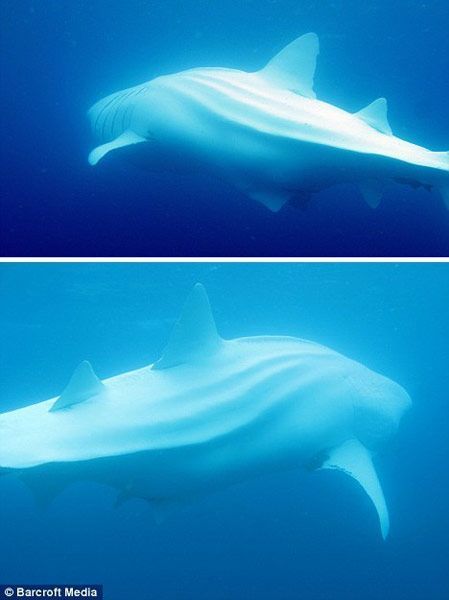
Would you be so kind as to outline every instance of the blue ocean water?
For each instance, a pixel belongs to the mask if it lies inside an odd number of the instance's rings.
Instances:
[[[405,387],[413,399],[413,408],[403,420],[397,436],[375,459],[390,511],[392,529],[386,543],[381,540],[376,516],[368,498],[353,481],[338,472],[292,472],[269,476],[220,492],[156,525],[146,502],[133,499],[116,510],[114,490],[90,483],[69,486],[44,513],[37,508],[28,489],[14,476],[0,478],[0,583],[104,583],[107,600],[266,600],[270,599],[349,600],[393,598],[397,600],[442,600],[448,597],[449,501],[448,451],[449,325],[449,267],[442,264],[73,264],[5,264],[0,266],[0,367],[2,412],[55,396],[63,389],[76,364],[88,358],[101,378],[149,364],[158,358],[192,284],[200,280],[208,290],[220,334],[227,338],[263,334],[295,335],[325,344],[388,376]]]
[[[36,256],[437,256],[449,254],[449,217],[437,193],[398,187],[389,188],[380,207],[373,211],[363,202],[357,189],[347,186],[324,192],[304,211],[287,207],[277,215],[250,201],[229,185],[197,172],[178,176],[140,171],[115,156],[93,169],[87,165],[87,155],[93,144],[85,113],[95,101],[112,92],[160,75],[196,66],[219,65],[255,71],[286,44],[303,33],[316,30],[322,42],[315,85],[320,98],[355,112],[379,96],[388,97],[390,122],[397,135],[436,150],[449,150],[448,88],[449,56],[449,5],[447,0],[328,0],[126,0],[45,0],[3,0],[1,7],[1,135],[3,182],[0,234],[1,255]]]

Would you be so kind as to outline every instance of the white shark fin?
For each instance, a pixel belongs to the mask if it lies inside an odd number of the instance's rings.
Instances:
[[[392,131],[388,121],[387,113],[388,109],[386,98],[379,98],[355,114],[358,117],[377,130],[385,134],[392,135]]]
[[[188,297],[180,317],[175,325],[165,349],[160,359],[153,365],[153,369],[163,369],[172,367],[209,355],[216,350],[222,341],[217,332],[209,301],[204,286],[197,283]]]
[[[57,478],[47,477],[44,482],[39,468],[36,472],[33,470],[26,470],[20,473],[20,478],[30,491],[38,508],[42,510],[46,510],[57,496],[65,489],[69,482],[56,477]]]
[[[383,539],[387,537],[389,529],[389,517],[387,508],[381,487],[372,461],[370,452],[359,442],[355,439],[351,439],[335,449],[331,452],[329,457],[323,464],[321,468],[335,469],[343,471],[355,479],[362,487],[371,499],[377,511],[380,523],[381,531]]]
[[[373,180],[368,180],[360,183],[360,190],[364,198],[367,203],[371,208],[376,209],[379,205],[381,201],[384,191],[384,186],[380,182]]]
[[[89,153],[88,161],[91,166],[95,166],[100,160],[110,152],[117,149],[134,144],[139,143],[147,142],[148,140],[138,135],[131,130],[127,130],[110,142],[104,144],[97,147]]]
[[[59,398],[52,406],[49,412],[60,410],[85,401],[103,391],[104,386],[95,374],[89,362],[83,360],[75,370],[68,384]]]
[[[250,192],[246,192],[249,197],[254,200],[261,203],[266,207],[273,212],[277,212],[290,200],[291,194],[279,192],[274,193],[270,191],[252,191]]]
[[[319,41],[316,33],[309,33],[298,38],[283,49],[273,58],[268,63],[259,73],[263,77],[271,82],[275,85],[285,88],[307,97],[315,98],[315,94],[313,90],[313,83],[317,57],[319,53]]]

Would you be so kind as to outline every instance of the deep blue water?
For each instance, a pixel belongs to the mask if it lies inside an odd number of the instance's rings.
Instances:
[[[380,207],[373,212],[362,200],[357,189],[348,186],[324,192],[304,211],[286,208],[276,215],[246,198],[229,185],[196,172],[177,176],[139,171],[113,155],[93,170],[87,164],[87,155],[93,144],[85,114],[92,103],[109,93],[160,75],[196,66],[215,65],[256,70],[285,45],[302,33],[316,30],[322,42],[315,86],[319,97],[354,112],[380,96],[388,97],[390,121],[396,134],[436,150],[449,149],[448,89],[449,55],[449,5],[447,0],[335,0],[324,2],[316,0],[61,0],[31,1],[3,0],[1,7],[1,137],[3,178],[0,228],[0,254],[12,256],[226,256],[437,256],[449,254],[449,217],[438,194],[398,187],[389,188]]]
[[[443,264],[174,264],[9,264],[0,266],[0,371],[2,412],[60,394],[75,366],[83,359],[90,360],[101,379],[157,360],[185,298],[194,283],[201,280],[209,293],[219,331],[225,338],[262,334],[296,335],[328,345],[397,381],[409,391],[414,403],[394,439],[375,460],[391,514],[391,534],[385,543],[380,539],[377,518],[367,497],[350,479],[337,472],[295,472],[273,475],[218,493],[156,525],[146,502],[134,500],[114,510],[115,491],[92,483],[69,486],[44,513],[37,509],[27,488],[12,475],[0,479],[0,581],[68,583],[104,583],[108,600],[331,600],[390,599],[401,600],[441,600],[448,597],[449,512],[448,438],[449,338],[449,266]]]

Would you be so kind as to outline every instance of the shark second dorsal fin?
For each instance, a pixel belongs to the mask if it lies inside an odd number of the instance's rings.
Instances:
[[[383,133],[388,135],[392,135],[392,131],[387,116],[388,109],[387,100],[384,98],[379,98],[370,104],[355,114],[355,115],[374,128]]]
[[[277,86],[285,88],[307,97],[315,98],[315,94],[313,90],[313,83],[316,66],[316,60],[319,53],[319,41],[316,33],[309,33],[298,38],[287,46],[271,59],[268,64],[258,73],[263,77]]]
[[[381,531],[383,539],[387,537],[389,529],[389,516],[383,493],[372,461],[370,452],[357,440],[351,439],[336,448],[330,453],[329,457],[323,464],[321,468],[326,469],[335,469],[340,470],[351,476],[361,485],[372,501],[377,511],[380,523]]]
[[[88,361],[82,361],[75,370],[68,384],[61,395],[52,406],[49,412],[57,411],[85,401],[92,397],[97,395],[104,390],[104,385],[97,377]]]
[[[160,359],[153,365],[153,369],[163,369],[173,367],[213,353],[219,346],[222,341],[217,331],[206,291],[202,284],[196,284],[188,297],[180,317],[175,325],[168,342]]]

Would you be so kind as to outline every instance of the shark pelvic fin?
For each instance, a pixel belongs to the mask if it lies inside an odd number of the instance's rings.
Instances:
[[[262,204],[266,207],[273,212],[278,212],[285,204],[289,202],[291,195],[290,193],[277,192],[265,191],[252,191],[247,193],[250,198]]]
[[[357,440],[353,439],[347,441],[340,446],[336,448],[330,453],[329,457],[323,464],[321,468],[326,469],[334,469],[341,470],[355,479],[362,487],[371,499],[377,511],[380,523],[381,531],[383,539],[387,537],[389,529],[389,518],[388,511],[380,484],[372,461],[370,452]]]
[[[388,120],[387,113],[388,109],[387,100],[384,98],[379,98],[370,104],[355,114],[355,115],[374,128],[383,133],[388,135],[392,135],[392,131]]]
[[[375,180],[368,180],[361,183],[360,186],[360,190],[364,198],[367,203],[371,208],[376,209],[379,205],[381,201],[383,194],[384,190],[384,186],[379,182]]]
[[[30,491],[38,508],[42,510],[46,510],[57,496],[65,489],[69,482],[63,479],[50,477],[43,480],[40,470],[26,470],[20,473],[20,478]]]
[[[313,83],[316,66],[316,60],[319,53],[319,41],[316,33],[309,33],[296,39],[282,50],[268,62],[268,64],[258,73],[263,77],[279,87],[285,88],[307,97],[315,98],[315,94],[313,88]]]
[[[83,360],[75,370],[68,384],[61,395],[51,407],[49,412],[57,411],[85,401],[92,397],[97,395],[104,390],[104,386],[95,374],[89,362]]]
[[[130,130],[127,130],[110,142],[104,144],[97,147],[89,153],[88,161],[91,166],[95,166],[100,160],[110,152],[116,149],[139,143],[149,141]]]
[[[167,345],[160,359],[153,365],[153,369],[163,369],[173,367],[211,354],[220,346],[221,339],[217,332],[208,297],[205,289],[202,284],[197,283],[188,297],[180,317],[173,329]]]

